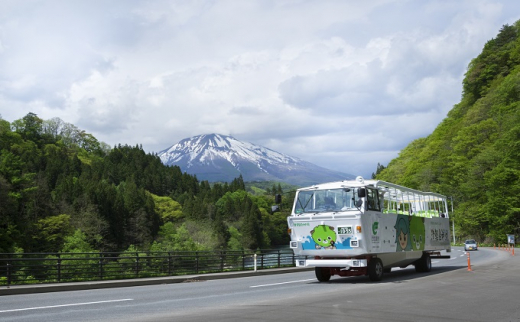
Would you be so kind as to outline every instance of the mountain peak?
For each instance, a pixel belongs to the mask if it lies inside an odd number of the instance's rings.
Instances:
[[[182,171],[195,175],[201,180],[230,182],[241,174],[245,181],[262,181],[271,180],[285,182],[296,185],[305,185],[334,180],[341,180],[355,177],[351,175],[325,169],[301,160],[252,143],[241,141],[231,136],[212,133],[200,135],[184,139],[169,148],[159,152],[158,155],[163,163],[167,165],[178,165]]]

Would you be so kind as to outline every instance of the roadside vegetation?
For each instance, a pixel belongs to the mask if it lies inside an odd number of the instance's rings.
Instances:
[[[386,167],[379,165],[374,176],[380,179],[425,191],[439,192],[453,198],[455,229],[459,243],[469,237],[491,246],[495,243],[506,243],[507,234],[520,234],[520,21],[511,26],[504,25],[496,37],[486,43],[481,54],[470,62],[464,79],[462,98],[453,108],[430,136],[413,141],[393,160]]]
[[[241,176],[230,183],[207,183],[181,171],[179,167],[164,166],[155,154],[145,153],[141,146],[118,145],[112,148],[82,130],[57,118],[43,120],[31,112],[21,119],[9,122],[0,118],[0,212],[0,253],[129,251],[140,250],[144,251],[254,250],[288,243],[286,217],[289,212],[270,213],[275,194],[283,193],[280,184],[271,183],[269,188],[255,183],[248,192]]]

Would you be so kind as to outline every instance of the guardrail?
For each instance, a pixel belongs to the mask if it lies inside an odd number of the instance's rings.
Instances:
[[[25,284],[107,280],[182,275],[271,268],[290,267],[295,266],[295,255],[291,249],[285,250],[263,250],[255,252],[237,251],[208,251],[186,252],[133,252],[115,253],[111,252],[89,253],[34,253],[12,254],[0,253],[0,286]]]

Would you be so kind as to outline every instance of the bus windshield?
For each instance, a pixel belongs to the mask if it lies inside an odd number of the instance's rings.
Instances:
[[[352,209],[357,209],[355,205],[357,197],[357,188],[340,188],[336,189],[314,190],[299,191],[294,208],[294,214],[329,212],[335,212],[346,211]]]

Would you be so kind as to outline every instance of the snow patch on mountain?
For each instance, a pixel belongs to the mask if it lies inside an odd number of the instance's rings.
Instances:
[[[258,145],[238,140],[232,137],[218,134],[206,134],[184,139],[169,148],[159,152],[158,156],[165,165],[178,165],[182,171],[195,175],[201,180],[216,181],[230,181],[237,177],[241,174],[246,181],[263,180],[275,180],[295,184],[309,184],[327,181],[355,178],[351,175],[325,169],[304,161],[298,158],[292,157]],[[323,177],[323,181],[318,180]]]

